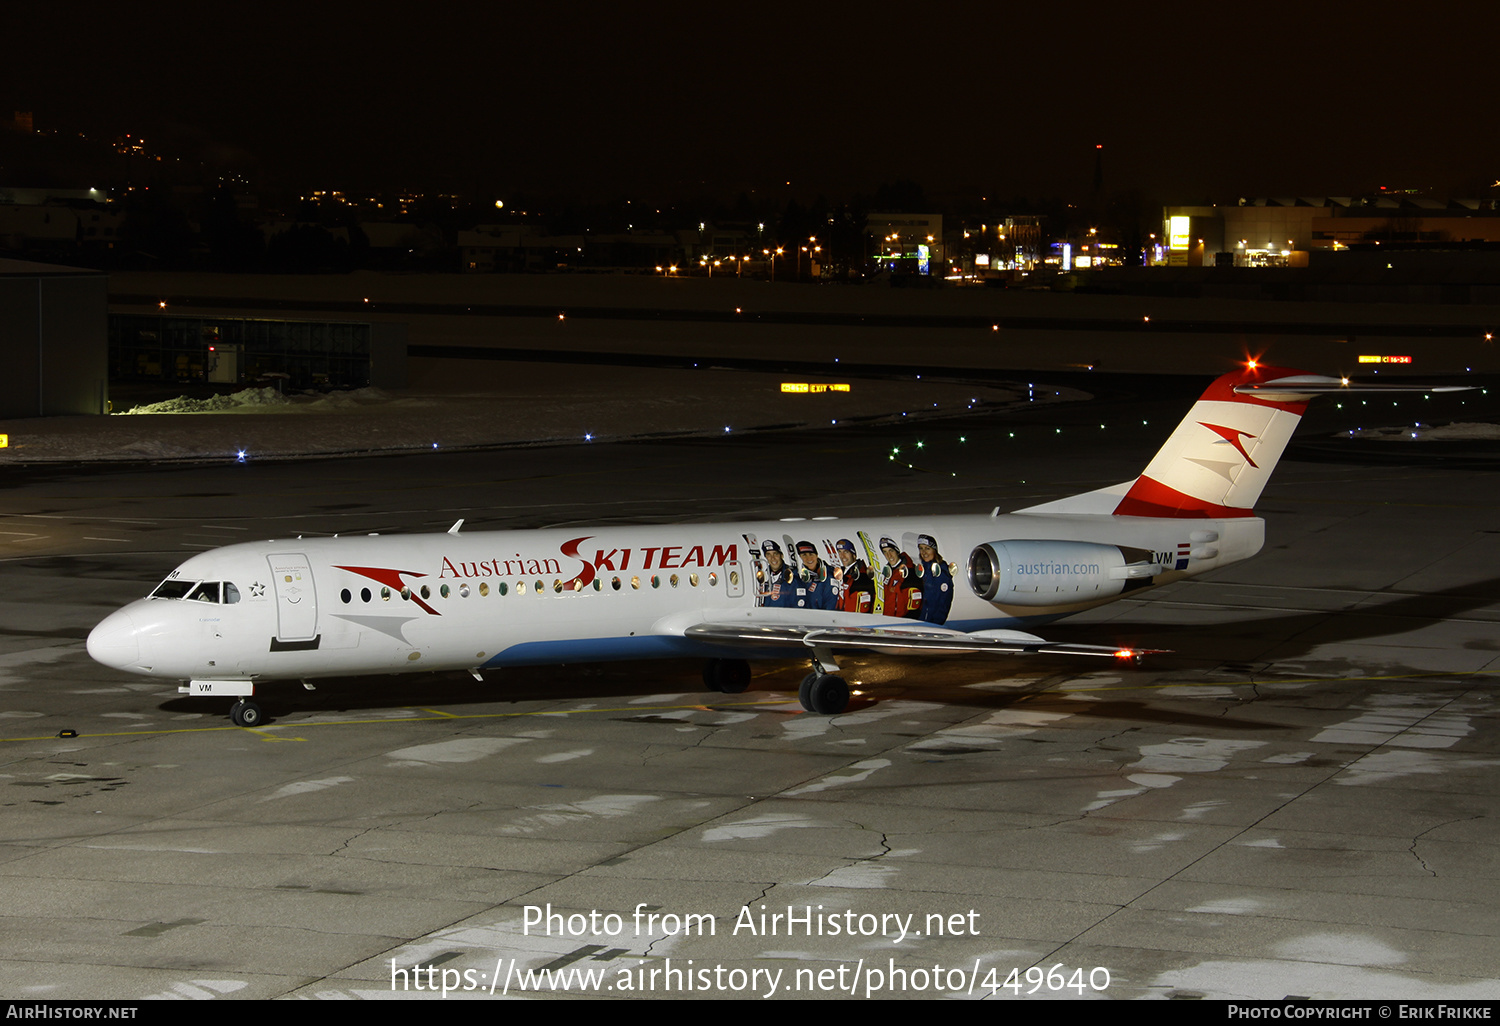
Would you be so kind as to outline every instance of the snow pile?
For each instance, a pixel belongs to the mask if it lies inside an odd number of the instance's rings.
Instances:
[[[894,422],[1088,398],[1082,393],[1060,388],[1043,397],[1014,384],[855,378],[851,391],[813,395],[782,393],[780,375],[751,372],[710,373],[684,369],[596,367],[517,363],[474,366],[476,361],[431,361],[421,367],[421,388],[386,391],[376,388],[283,395],[272,388],[252,388],[213,400],[178,399],[134,408],[131,416],[79,416],[0,420],[0,433],[9,433],[9,447],[0,450],[0,465],[51,461],[208,460],[234,461],[540,445],[579,444],[635,438],[715,437],[748,431],[820,428],[883,420]]]
[[[329,392],[325,394],[299,397],[307,402],[307,408],[314,412],[332,411],[389,402],[392,398],[389,394],[376,387],[367,387],[353,390]]]
[[[156,403],[139,405],[123,413],[127,415],[141,414],[239,412],[247,408],[287,405],[292,401],[272,387],[246,389],[229,395],[216,395],[206,399],[192,399],[184,396]]]

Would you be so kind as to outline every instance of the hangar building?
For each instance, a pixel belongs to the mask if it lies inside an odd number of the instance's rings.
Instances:
[[[107,276],[103,272],[0,258],[0,351],[5,359],[0,374],[0,418],[106,413],[108,390],[107,324]]]

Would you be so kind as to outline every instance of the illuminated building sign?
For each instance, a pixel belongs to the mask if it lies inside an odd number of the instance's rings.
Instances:
[[[1412,364],[1412,357],[1408,355],[1359,355],[1358,362],[1362,364]]]
[[[782,382],[780,386],[781,393],[819,393],[831,391],[838,392],[847,392],[851,390],[849,384],[797,383]]]
[[[0,434],[0,448],[4,448],[8,447],[8,434]]]
[[[1176,250],[1186,250],[1190,248],[1190,239],[1191,229],[1189,216],[1171,216],[1169,220],[1169,249]]]

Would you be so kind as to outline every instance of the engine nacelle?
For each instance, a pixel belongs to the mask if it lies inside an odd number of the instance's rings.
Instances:
[[[1127,566],[1126,554],[1117,546],[1094,543],[1047,540],[1010,540],[980,544],[969,554],[968,580],[975,593],[985,600],[1002,605],[1029,606],[1053,606],[1118,596],[1130,580],[1139,576],[1136,565]]]

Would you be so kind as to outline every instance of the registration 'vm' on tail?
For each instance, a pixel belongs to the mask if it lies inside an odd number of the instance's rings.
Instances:
[[[1219,378],[1208,388],[1116,506],[1115,515],[1172,518],[1251,517],[1252,510],[1311,399],[1330,379],[1253,363]]]

